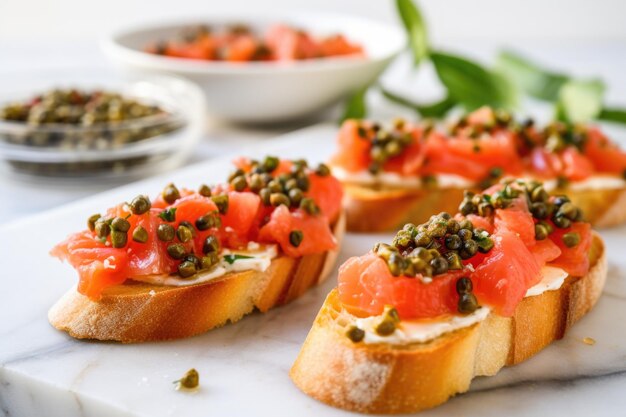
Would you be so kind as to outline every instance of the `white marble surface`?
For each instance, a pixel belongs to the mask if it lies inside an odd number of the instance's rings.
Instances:
[[[75,282],[75,275],[70,268],[47,256],[47,250],[69,232],[83,226],[86,215],[141,192],[156,193],[167,179],[194,186],[201,182],[220,179],[229,168],[229,158],[220,158],[173,173],[126,186],[0,227],[0,261],[3,266],[0,284],[0,417],[140,416],[144,417],[187,416],[330,416],[353,415],[320,404],[300,393],[289,380],[287,373],[326,294],[335,284],[335,277],[291,304],[263,314],[254,314],[239,322],[194,338],[172,342],[129,345],[76,341],[52,328],[47,322],[46,313],[51,304]],[[623,255],[626,227],[603,232],[609,247],[609,276],[605,292],[596,308],[574,327],[568,335],[525,363],[505,370],[495,377],[475,379],[470,393],[458,396],[439,408],[419,414],[423,416],[592,416],[620,416],[626,408],[626,322],[622,317],[626,307],[626,260]],[[312,160],[322,160],[330,153],[336,127],[322,124],[265,145],[262,153],[272,152],[291,157],[305,156]],[[364,252],[376,241],[388,236],[348,235],[339,260]],[[176,392],[172,382],[193,366],[201,375],[201,389],[196,393]],[[259,148],[242,149],[241,154],[261,156]],[[592,347],[581,342],[584,337],[592,337],[598,342]]]

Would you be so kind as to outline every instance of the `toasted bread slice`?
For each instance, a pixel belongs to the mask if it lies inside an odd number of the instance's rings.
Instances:
[[[335,224],[333,230],[338,246],[336,250],[297,258],[292,258],[282,255],[272,261],[271,266],[263,272],[253,270],[229,273],[215,280],[181,287],[155,285],[132,281],[106,289],[101,300],[93,301],[72,288],[50,309],[48,316],[50,323],[56,328],[67,332],[75,338],[84,339],[110,340],[128,343],[185,338],[205,332],[215,327],[239,320],[256,308],[264,312],[275,306],[285,304],[300,296],[308,289],[327,278],[334,265],[345,228],[345,218],[343,214]]]
[[[346,329],[356,318],[341,307],[336,289],[330,293],[316,319],[290,374],[294,382],[303,392],[320,401],[339,408],[366,413],[409,413],[437,406],[456,394],[467,391],[474,376],[494,375],[504,366],[515,365],[534,355],[553,341],[562,338],[567,329],[591,309],[601,294],[606,278],[606,258],[602,240],[595,233],[590,256],[592,266],[587,275],[581,278],[569,277],[559,289],[523,299],[517,308],[513,317],[502,317],[492,313],[482,322],[443,335],[429,342],[400,345],[353,343],[346,335]]]
[[[458,211],[458,207],[463,199],[463,188],[395,188],[383,186],[376,187],[344,183],[345,195],[344,203],[348,219],[347,230],[357,232],[385,232],[398,230],[406,223],[412,223],[419,224],[427,221],[432,214],[444,211],[454,213]],[[557,190],[554,194],[566,194],[576,206],[582,209],[585,214],[585,220],[589,222],[595,227],[610,227],[626,222],[626,187],[618,189],[592,189],[586,190],[562,189]]]

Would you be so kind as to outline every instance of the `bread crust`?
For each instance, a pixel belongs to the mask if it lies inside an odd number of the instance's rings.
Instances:
[[[75,287],[71,289],[53,305],[48,314],[49,321],[57,329],[68,332],[73,338],[106,340],[130,343],[175,339],[189,337],[240,319],[255,309],[265,312],[273,307],[287,303],[297,298],[310,288],[326,279],[336,260],[345,229],[345,216],[343,213],[332,228],[338,244],[337,249],[323,253],[294,258],[281,255],[273,260],[269,268],[262,272],[253,270],[230,273],[211,281],[183,287],[162,286],[132,281],[106,289],[100,301],[93,301],[78,292]]]
[[[592,266],[587,275],[581,278],[569,277],[559,289],[523,299],[512,317],[501,317],[491,312],[484,321],[441,336],[429,342],[401,345],[353,343],[345,335],[346,326],[354,319],[341,306],[336,289],[330,293],[318,315],[297,359],[289,374],[297,387],[310,396],[329,405],[348,410],[366,413],[410,413],[437,406],[458,393],[467,391],[474,376],[493,375],[503,367],[520,363],[538,352],[555,340],[562,338],[567,330],[593,307],[602,292],[606,277],[606,257],[602,240],[595,233],[590,254]]]
[[[355,232],[386,232],[398,230],[406,223],[422,223],[427,221],[432,214],[444,211],[454,213],[458,211],[458,207],[462,200],[464,188],[396,188],[380,186],[367,186],[344,182],[345,196],[344,203],[348,219],[347,230]],[[585,214],[586,219],[595,227],[612,227],[626,222],[626,187],[618,189],[600,189],[580,190],[567,188],[555,190],[553,194],[566,194]],[[475,188],[475,192],[481,191]]]

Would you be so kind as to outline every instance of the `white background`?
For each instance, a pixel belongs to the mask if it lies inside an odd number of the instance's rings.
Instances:
[[[393,0],[0,0],[0,40],[53,39],[96,39],[99,34],[116,27],[143,21],[180,16],[199,16],[228,11],[324,10],[363,15],[390,22],[396,19]],[[498,38],[505,41],[516,41],[524,39],[564,39],[607,40],[626,39],[626,0],[421,0],[420,4],[431,27],[433,36],[438,41],[469,39],[491,39]]]

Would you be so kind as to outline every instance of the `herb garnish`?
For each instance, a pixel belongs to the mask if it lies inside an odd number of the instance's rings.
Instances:
[[[175,221],[175,214],[177,209],[176,207],[172,207],[167,209],[166,209],[160,213],[159,213],[158,217],[159,217],[163,220],[168,222],[172,222]]]
[[[228,254],[224,256],[224,259],[227,263],[232,264],[236,261],[238,260],[245,259],[251,259],[255,257],[251,256],[237,254]]]

